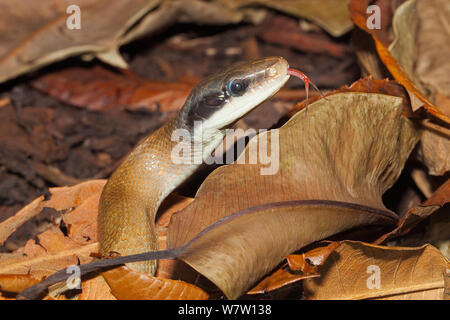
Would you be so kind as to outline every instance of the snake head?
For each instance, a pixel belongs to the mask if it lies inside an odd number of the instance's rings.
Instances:
[[[181,111],[180,119],[188,129],[194,130],[195,125],[201,122],[201,127],[204,132],[218,130],[222,130],[231,127],[234,123],[267,99],[274,95],[285,83],[289,78],[287,71],[289,66],[286,60],[281,57],[267,57],[267,58],[246,62],[240,62],[232,65],[220,72],[214,74],[204,79],[192,90]]]

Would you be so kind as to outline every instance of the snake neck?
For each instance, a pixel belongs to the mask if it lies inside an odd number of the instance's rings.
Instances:
[[[99,204],[98,229],[99,233],[100,251],[101,255],[108,255],[112,252],[117,252],[123,255],[127,255],[157,250],[157,235],[155,227],[155,215],[163,199],[177,187],[199,167],[201,161],[194,161],[191,153],[191,159],[180,157],[173,153],[174,148],[182,149],[191,147],[189,142],[172,141],[174,130],[181,129],[181,133],[186,133],[180,124],[179,120],[175,118],[146,138],[141,144],[136,147],[113,174],[108,181],[102,193]],[[146,261],[126,265],[134,270],[154,275],[156,271],[156,261]]]
[[[193,88],[177,118],[170,121],[139,144],[113,174],[105,186],[99,202],[99,231],[100,253],[107,256],[112,251],[125,255],[157,250],[157,237],[154,220],[159,206],[165,197],[193,173],[223,139],[226,129],[239,119],[277,92],[289,78],[287,61],[280,57],[270,57],[245,63],[239,63],[206,78]],[[154,274],[156,270],[156,261],[147,261],[128,265],[138,271]],[[190,155],[186,156],[183,149],[189,150]],[[175,133],[179,140],[173,139]],[[189,136],[183,140],[183,135]],[[183,155],[179,156],[180,151]]]

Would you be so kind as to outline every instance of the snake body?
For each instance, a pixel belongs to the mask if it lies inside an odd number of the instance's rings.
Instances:
[[[157,234],[155,228],[155,216],[161,203],[173,190],[187,179],[200,165],[202,161],[188,161],[200,156],[203,161],[220,144],[225,135],[225,130],[250,111],[277,92],[289,78],[287,61],[280,57],[270,57],[249,62],[235,64],[203,80],[192,90],[185,103],[176,117],[151,134],[134,149],[111,176],[104,188],[100,199],[98,226],[99,230],[100,254],[105,255],[115,252],[125,255],[157,250]],[[185,143],[202,147],[196,149],[182,161],[174,161],[173,150],[181,142],[173,140],[173,133],[177,130],[188,133],[192,140]],[[134,270],[154,275],[156,270],[156,261],[145,261],[126,265]]]

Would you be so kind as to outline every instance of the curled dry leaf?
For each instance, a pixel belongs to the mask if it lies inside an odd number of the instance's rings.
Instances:
[[[398,83],[394,81],[386,79],[382,80],[374,80],[369,76],[364,78],[363,78],[356,81],[349,86],[344,86],[327,94],[326,96],[332,95],[341,92],[351,92],[372,93],[376,93],[394,96],[401,97],[403,102],[402,109],[402,114],[408,118],[413,117],[413,115],[406,90]],[[290,118],[298,112],[308,106],[305,100],[300,102],[286,114],[286,118]],[[319,100],[321,97],[317,95],[309,98],[309,103]]]
[[[369,0],[352,0],[350,6],[351,17],[355,24],[360,28],[371,34],[374,40],[378,54],[382,61],[397,81],[405,87],[410,95],[412,107],[415,110],[422,105],[428,113],[448,124],[450,123],[450,118],[443,113],[431,103],[427,97],[421,92],[417,86],[409,77],[407,72],[391,54],[388,48],[390,42],[390,38],[386,31],[391,29],[387,26],[391,24],[391,21],[382,20],[384,26],[380,29],[369,29],[367,26],[367,19],[370,17],[366,10],[369,4]],[[392,15],[389,7],[383,6],[381,9],[385,11],[380,15],[391,17]]]
[[[448,78],[450,71],[450,63],[445,59],[450,51],[449,41],[446,23],[450,18],[450,5],[448,1],[442,0],[425,1],[421,0],[408,0],[398,7],[392,19],[392,26],[394,38],[391,44],[386,26],[380,29],[368,29],[366,22],[368,17],[366,10],[369,1],[352,0],[350,8],[353,21],[362,29],[370,33],[374,39],[379,56],[396,80],[406,87],[410,95],[413,110],[423,107],[431,116],[438,119],[448,126],[450,125],[450,88]],[[450,170],[450,132],[444,128],[440,129],[425,127],[422,138],[419,153],[430,174],[441,175]],[[393,13],[384,11],[381,15],[391,17]]]
[[[432,101],[443,114],[450,118],[450,83],[449,79],[450,69],[450,63],[447,58],[450,54],[450,37],[446,23],[450,20],[450,5],[449,1],[434,0],[428,1],[418,0],[408,0],[396,10],[393,20],[395,39],[389,47],[389,51],[392,56],[406,72],[409,78],[426,97]],[[450,170],[450,129],[446,133],[428,128],[423,132],[420,153],[424,163],[429,169],[429,173],[435,175],[441,175]]]
[[[265,278],[260,282],[251,290],[246,294],[259,294],[269,292],[301,280],[320,276],[317,269],[317,266],[322,265],[327,258],[340,244],[339,242],[333,242],[327,246],[315,248],[301,255],[290,255],[286,256],[288,263],[284,265],[272,274]]]
[[[0,30],[3,36],[0,40],[0,82],[10,79],[53,62],[75,55],[86,54],[87,58],[94,56],[107,63],[123,68],[128,66],[119,53],[118,48],[122,45],[145,35],[152,34],[165,27],[177,22],[205,24],[222,24],[237,23],[243,21],[260,22],[264,13],[259,10],[253,9],[232,10],[226,7],[219,1],[183,0],[126,0],[114,2],[106,0],[84,0],[76,2],[81,12],[81,29],[69,29],[66,24],[69,16],[75,12],[65,13],[69,6],[75,4],[71,0],[45,0],[38,2],[31,0],[25,0],[17,3],[6,0],[0,0]],[[11,26],[21,26],[12,33]],[[97,19],[100,14],[103,19]]]
[[[14,275],[8,274],[10,275],[0,275],[0,291],[7,292],[18,293],[24,290],[32,285],[39,283],[42,279],[36,278],[30,275]]]
[[[309,278],[321,276],[317,273],[299,273],[299,274],[291,272],[287,267],[287,265],[285,265],[273,273],[265,278],[261,281],[253,288],[246,293],[250,295],[257,294],[264,294],[278,289],[302,280]]]
[[[193,203],[172,217],[168,235],[168,247],[173,248],[188,244],[180,258],[212,281],[230,298],[237,298],[259,279],[270,271],[288,254],[312,242],[351,228],[374,223],[391,223],[395,220],[382,203],[381,196],[396,180],[410,152],[418,139],[418,131],[410,121],[401,115],[403,102],[401,98],[386,95],[355,93],[338,93],[317,101],[291,118],[279,131],[279,141],[270,147],[272,154],[279,145],[279,167],[274,175],[262,175],[260,170],[268,166],[260,164],[233,164],[216,169],[202,184]],[[251,140],[245,150],[255,150],[261,137],[267,138],[267,144],[259,144],[259,154],[267,154],[272,139],[276,139],[275,132],[271,131]]]
[[[406,214],[399,222],[397,228],[390,232],[382,236],[373,243],[378,244],[383,242],[387,239],[394,236],[405,234],[410,230],[418,223],[435,212],[441,208],[450,201],[450,178],[434,192],[427,200],[420,204],[410,209]]]
[[[384,79],[388,77],[389,73],[377,54],[376,48],[373,40],[371,36],[364,31],[358,28],[355,28],[352,33],[351,43],[353,51],[357,59],[358,63],[360,67],[362,76],[371,76],[375,79],[379,80]]]
[[[303,254],[299,255],[288,255],[286,258],[288,262],[290,269],[295,271],[310,272],[313,270],[315,271],[318,269],[315,267],[322,265],[328,257],[340,244],[340,242],[333,242],[328,245],[324,247],[319,247],[311,250]]]
[[[288,0],[279,0],[275,1],[267,0],[221,0],[225,5],[234,9],[257,5],[269,7],[286,13],[293,16],[305,18],[313,21],[326,30],[327,32],[336,37],[342,36],[354,27],[349,18],[348,6],[351,0],[323,0],[319,1],[299,0],[294,1]]]
[[[218,0],[207,1],[201,0],[166,0],[161,2],[160,6],[145,16],[133,29],[128,31],[121,41],[121,43],[127,43],[132,40],[151,34],[168,26],[177,22],[184,23],[196,23],[200,25],[210,24],[215,25],[223,25],[244,22],[259,23],[265,18],[265,11],[255,8],[242,8],[238,9],[228,6],[228,1]]]
[[[444,289],[444,277],[446,277],[446,269],[450,268],[450,263],[437,249],[430,245],[415,248],[403,247],[392,247],[378,246],[360,242],[344,241],[332,254],[320,268],[320,278],[304,280],[304,296],[308,299],[443,299]]]
[[[228,298],[233,299],[243,294],[248,288],[282,261],[284,255],[316,240],[321,239],[344,230],[370,224],[388,224],[393,222],[394,218],[387,212],[379,210],[371,211],[370,207],[353,207],[339,202],[331,203],[320,201],[296,201],[256,207],[236,213],[224,218],[212,225],[192,240],[178,257],[215,283],[225,294]],[[338,222],[334,216],[339,216]]]
[[[152,277],[140,272],[137,272],[125,266],[123,266],[103,273],[107,275],[106,280],[111,287],[112,293],[115,297],[121,300],[204,300],[208,298],[208,294],[196,286],[183,281]]]
[[[7,220],[0,223],[0,245],[2,245],[12,233],[16,231],[18,227],[19,227],[24,223],[41,212],[42,208],[42,203],[45,197],[41,196],[33,201]]]
[[[84,0],[76,2],[82,13],[82,24],[81,29],[69,29],[66,25],[66,21],[70,15],[65,12],[74,1],[61,1],[49,0],[37,2],[32,0],[27,0],[16,3],[6,0],[1,0],[0,5],[0,30],[3,35],[0,48],[0,82],[4,81],[54,61],[60,60],[73,55],[88,52],[95,52],[99,53],[114,52],[117,48],[121,38],[129,27],[147,12],[157,5],[160,1],[149,1],[145,0],[112,2],[105,0]],[[21,26],[12,33],[11,26]],[[100,11],[103,19],[97,19]],[[119,58],[114,61],[124,61]]]

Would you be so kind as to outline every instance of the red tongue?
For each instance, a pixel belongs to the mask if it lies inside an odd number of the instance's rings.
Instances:
[[[323,96],[323,95],[317,87],[311,80],[311,79],[302,72],[298,70],[291,68],[290,67],[287,71],[287,74],[294,77],[298,78],[303,81],[305,85],[306,97],[306,102],[308,105],[308,101],[309,85],[311,84],[312,87],[318,91],[321,96]]]

